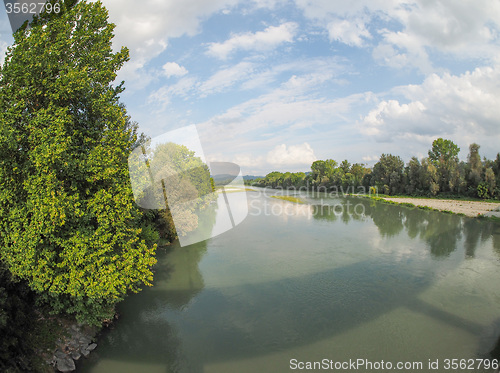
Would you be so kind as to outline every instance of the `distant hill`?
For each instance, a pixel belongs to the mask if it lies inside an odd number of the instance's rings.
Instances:
[[[243,178],[245,180],[253,180],[259,178],[263,178],[266,176],[260,176],[248,175],[244,175]]]

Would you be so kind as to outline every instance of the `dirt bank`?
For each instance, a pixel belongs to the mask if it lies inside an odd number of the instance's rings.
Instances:
[[[427,199],[400,197],[395,198],[391,197],[384,197],[385,200],[401,203],[411,203],[417,206],[425,206],[442,211],[447,210],[456,213],[461,213],[471,217],[477,217],[478,215],[495,216],[500,217],[500,203],[496,203],[476,201],[449,200],[435,199]]]

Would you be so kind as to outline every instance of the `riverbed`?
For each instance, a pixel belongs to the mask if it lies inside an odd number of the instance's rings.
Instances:
[[[423,206],[442,211],[450,211],[457,214],[462,214],[471,217],[476,217],[480,215],[500,217],[500,203],[476,201],[455,200],[449,199],[412,198],[410,197],[384,197],[385,200],[401,203],[410,203],[416,206]]]

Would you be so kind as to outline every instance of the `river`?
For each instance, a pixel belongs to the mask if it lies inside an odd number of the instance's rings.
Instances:
[[[359,362],[358,371],[383,371],[381,363],[397,372],[438,371],[489,372],[494,370],[477,367],[481,359],[488,356],[500,334],[500,224],[438,212],[381,203],[360,198],[338,198],[309,194],[305,196],[306,204],[298,204],[276,199],[259,191],[247,193],[249,201],[249,215],[243,222],[225,233],[205,241],[184,247],[175,244],[159,250],[154,286],[128,298],[119,305],[120,318],[111,330],[102,335],[90,359],[80,364],[78,371],[97,373],[157,372],[168,373],[291,372],[314,362],[346,368],[348,363]],[[397,369],[397,363],[416,364],[409,369]],[[453,363],[466,363],[454,370],[445,368]]]

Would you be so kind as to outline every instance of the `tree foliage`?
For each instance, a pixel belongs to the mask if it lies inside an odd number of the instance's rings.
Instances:
[[[401,192],[404,164],[403,160],[398,156],[387,154],[382,154],[378,162],[374,165],[372,175],[372,183],[378,187],[379,191],[381,190],[387,194],[396,194]]]
[[[128,291],[137,291],[142,284],[151,284],[155,250],[150,230],[141,228],[141,213],[134,204],[128,174],[127,157],[137,139],[127,122],[128,118],[124,108],[118,101],[123,86],[112,86],[117,71],[128,59],[128,50],[124,48],[114,54],[111,47],[114,25],[108,23],[107,12],[100,2],[90,3],[83,1],[67,9],[58,17],[38,17],[29,28],[21,28],[15,35],[15,44],[9,49],[0,73],[0,228],[2,243],[1,255],[14,276],[25,279],[56,312],[75,313],[80,320],[96,323],[112,314],[114,304],[123,298]]]
[[[467,162],[461,162],[458,158],[460,148],[450,140],[441,138],[434,140],[426,158],[420,160],[416,157],[412,157],[406,165],[399,156],[388,154],[382,154],[379,160],[372,169],[357,163],[351,165],[346,159],[339,164],[333,160],[317,160],[311,166],[311,173],[295,179],[294,174],[275,171],[254,182],[255,186],[270,186],[274,188],[290,188],[306,187],[312,189],[320,187],[332,191],[342,188],[345,192],[350,188],[355,192],[361,185],[366,193],[375,187],[378,192],[389,194],[429,195],[434,196],[441,193],[471,197],[488,198],[500,198],[500,152],[494,160],[481,159],[479,152],[479,145],[471,144]]]
[[[138,169],[133,175],[134,181],[144,185],[142,196],[136,196],[138,204],[142,206],[147,205],[152,209],[159,209],[157,222],[163,237],[171,241],[178,236],[182,236],[192,231],[198,227],[198,217],[196,212],[206,207],[215,198],[215,185],[210,176],[210,170],[206,164],[190,150],[186,146],[170,142],[159,144],[152,148],[147,143],[142,150],[146,153],[148,169],[133,166],[131,170]],[[132,157],[128,162],[143,162],[142,157]]]

